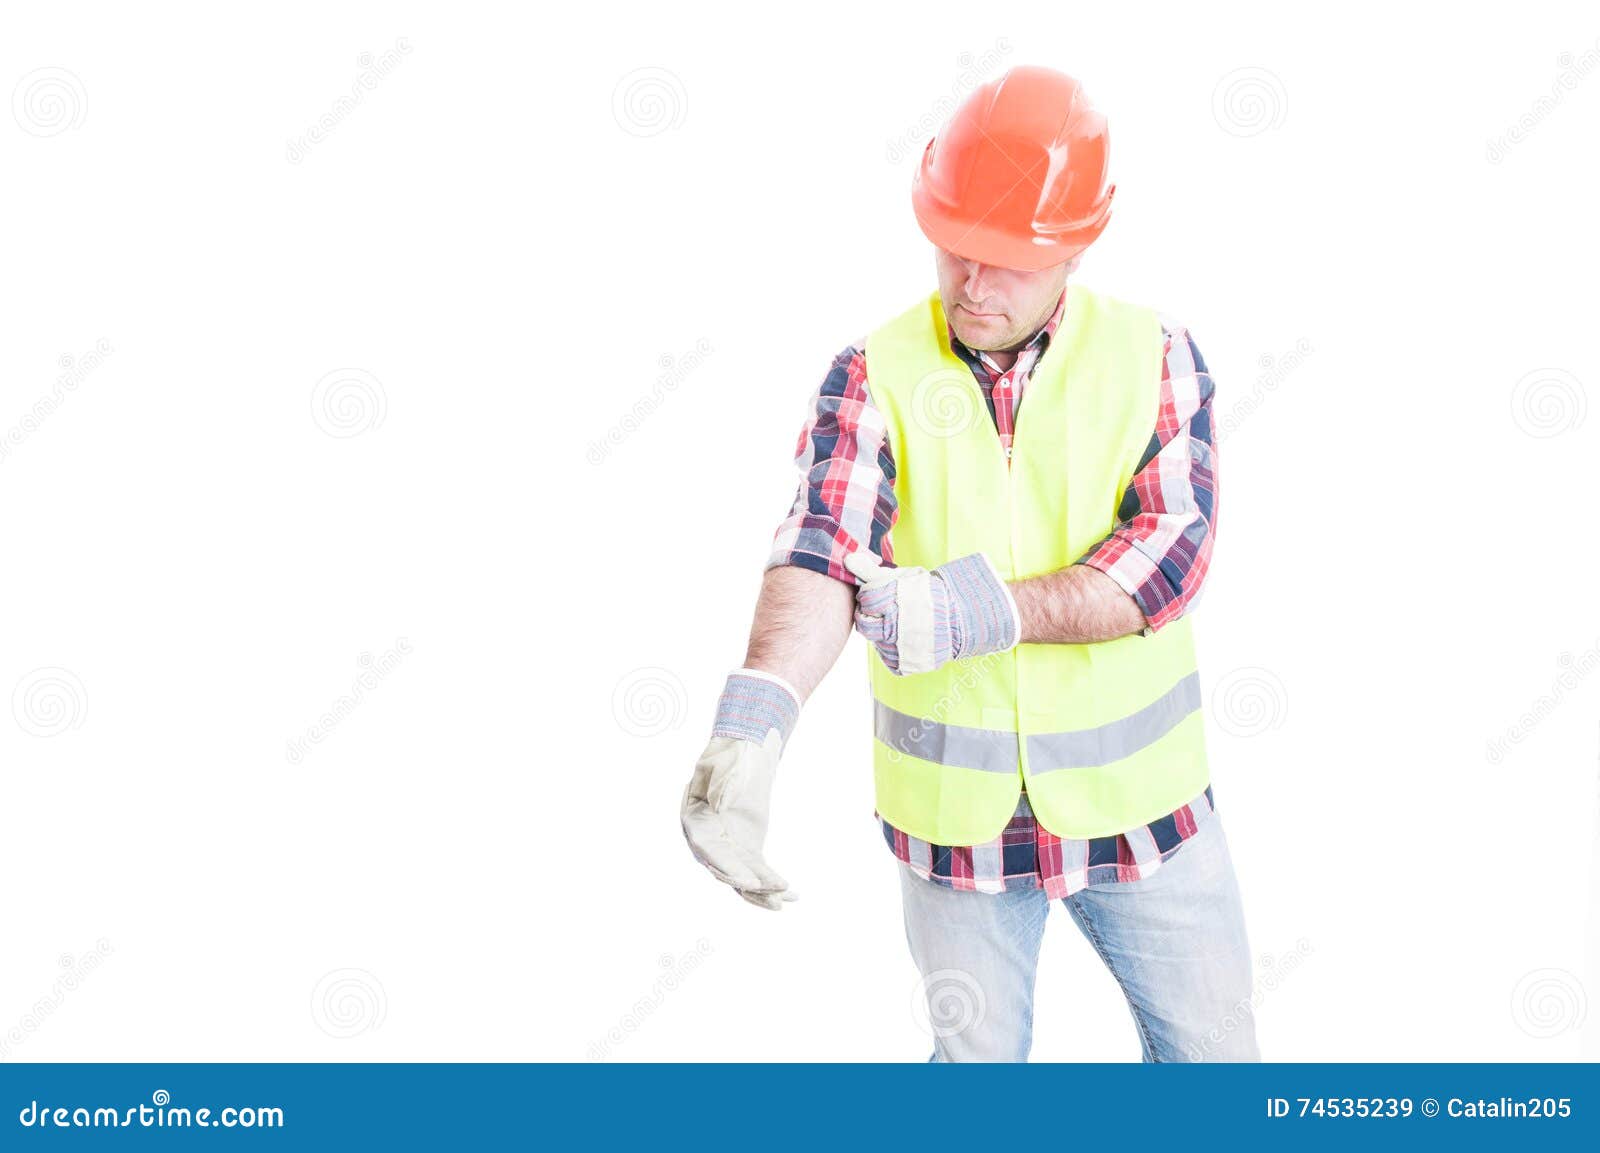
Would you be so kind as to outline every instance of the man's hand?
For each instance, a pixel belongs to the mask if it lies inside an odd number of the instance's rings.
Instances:
[[[719,880],[733,888],[745,901],[775,911],[796,898],[785,879],[767,864],[762,853],[771,809],[771,794],[783,746],[801,708],[798,695],[778,677],[749,670],[739,670],[730,675],[719,703],[711,740],[697,762],[681,800],[681,824],[692,854]]]
[[[1011,649],[1020,638],[1020,616],[1009,589],[984,554],[974,553],[929,570],[914,566],[889,569],[881,566],[863,549],[849,553],[844,563],[862,583],[856,594],[855,628],[874,646],[892,674],[903,675],[931,671],[952,660]]]

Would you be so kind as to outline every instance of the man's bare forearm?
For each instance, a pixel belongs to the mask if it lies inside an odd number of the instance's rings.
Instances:
[[[1033,578],[1009,583],[1021,620],[1020,643],[1088,643],[1108,640],[1142,631],[1148,622],[1135,601],[1108,575],[1087,565],[1079,564]]]
[[[805,700],[834,664],[848,639],[853,624],[854,586],[806,569],[781,564],[765,571],[756,607],[744,667],[772,673],[791,683]]]

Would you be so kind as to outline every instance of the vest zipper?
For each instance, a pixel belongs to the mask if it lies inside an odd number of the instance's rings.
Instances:
[[[1003,449],[1003,466],[1005,474],[1007,542],[1009,552],[1006,579],[1015,579],[1018,573],[1017,562],[1017,525],[1015,511],[1015,490],[1012,466],[1020,425],[1014,396],[1011,414],[1012,424],[1012,436],[1010,445],[1000,445],[997,427],[995,444]],[[1012,720],[1016,727],[1019,798],[1027,798],[1027,780],[1022,761],[1023,735],[1019,701],[1019,711]],[[1014,690],[1021,692],[1017,653],[1014,649],[1005,656],[1012,662]]]

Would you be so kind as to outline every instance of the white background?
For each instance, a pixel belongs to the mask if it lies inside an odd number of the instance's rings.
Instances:
[[[0,34],[1,119],[0,516],[6,543],[0,647],[0,868],[7,912],[0,962],[0,1054],[7,1060],[924,1059],[893,863],[873,824],[864,648],[857,637],[806,709],[781,771],[769,856],[802,896],[778,916],[751,908],[709,878],[684,847],[676,809],[726,671],[739,664],[770,535],[794,496],[792,452],[808,400],[835,352],[934,286],[932,254],[908,207],[913,161],[955,100],[1014,63],[1043,63],[1077,74],[1111,122],[1116,215],[1078,274],[1089,286],[1162,309],[1190,327],[1218,382],[1220,513],[1216,560],[1197,619],[1214,779],[1263,976],[1300,954],[1256,1009],[1266,1060],[1559,1060],[1600,1056],[1594,561],[1596,142],[1600,125],[1600,19],[1590,3],[1516,5],[1491,24],[1384,3],[1309,14],[1275,5],[931,4],[797,8],[475,7],[276,5],[251,19],[205,6],[19,5]],[[1058,907],[1041,961],[1035,1059],[1137,1060],[1137,1037],[1113,981]],[[285,750],[402,642],[408,649],[296,763]]]

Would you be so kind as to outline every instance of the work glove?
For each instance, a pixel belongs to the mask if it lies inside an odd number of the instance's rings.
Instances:
[[[770,814],[771,795],[779,758],[801,710],[799,696],[783,679],[757,670],[740,669],[730,674],[719,702],[710,741],[696,764],[682,798],[681,825],[692,853],[717,879],[732,887],[745,901],[775,911],[796,898],[785,879],[767,864],[762,853]]]
[[[855,627],[875,648],[891,673],[905,675],[931,671],[953,660],[1007,650],[1019,643],[1020,617],[1011,591],[985,555],[976,552],[929,570],[916,566],[887,568],[877,563],[864,548],[846,554],[844,564],[861,581],[856,594]]]

